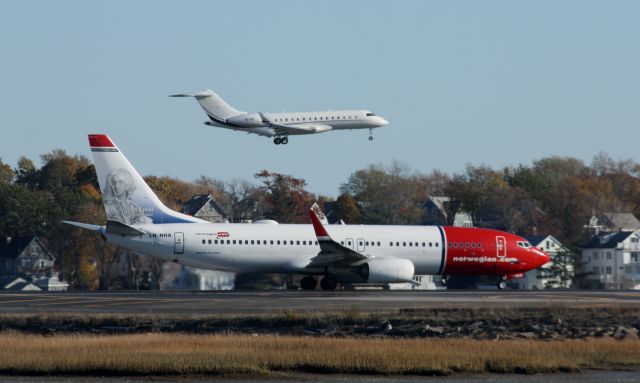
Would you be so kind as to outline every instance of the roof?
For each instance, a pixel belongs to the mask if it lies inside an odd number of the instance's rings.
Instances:
[[[550,236],[548,234],[546,235],[531,235],[523,236],[531,245],[536,246],[546,239],[546,238]]]
[[[211,203],[215,210],[219,213],[224,217],[226,217],[225,213],[221,206],[216,202],[210,194],[205,194],[201,195],[195,195],[188,201],[183,205],[181,212],[189,215],[193,216],[201,210],[207,203]]]
[[[628,238],[635,231],[620,231],[622,232],[611,233],[607,233],[595,236],[590,239],[585,245],[580,247],[586,249],[593,248],[616,248],[618,243],[622,242]]]
[[[7,237],[0,240],[0,258],[17,258],[31,242],[35,239],[38,243],[49,256],[51,256],[47,250],[41,242],[34,236],[19,236],[17,237]]]
[[[619,213],[607,212],[602,214],[603,218],[607,219],[607,226],[609,226],[615,230],[619,230],[623,229],[630,230],[640,229],[640,221],[631,213]]]

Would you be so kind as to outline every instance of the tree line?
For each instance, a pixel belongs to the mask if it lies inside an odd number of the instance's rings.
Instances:
[[[408,165],[395,161],[389,165],[373,165],[354,171],[340,187],[338,198],[318,195],[309,190],[305,180],[284,174],[262,170],[251,179],[236,179],[225,181],[203,176],[191,182],[169,177],[146,176],[145,180],[167,206],[178,211],[194,194],[211,194],[223,208],[231,222],[261,219],[272,219],[282,223],[308,223],[307,210],[315,200],[330,208],[330,219],[351,224],[430,224],[424,208],[429,196],[449,196],[451,201],[446,206],[450,222],[457,211],[464,211],[471,216],[476,226],[497,228],[522,235],[551,234],[567,245],[575,247],[585,240],[584,226],[592,215],[603,212],[630,212],[640,217],[640,164],[632,160],[615,160],[605,153],[600,153],[588,164],[576,158],[555,156],[543,158],[528,165],[521,164],[497,170],[485,165],[467,165],[463,172],[450,174],[436,169],[428,174],[413,170]],[[89,289],[138,288],[142,264],[159,278],[162,263],[153,259],[142,260],[134,254],[103,242],[97,234],[65,225],[60,221],[67,220],[104,224],[106,220],[94,167],[85,156],[68,154],[63,150],[57,149],[40,156],[40,167],[26,157],[20,158],[15,168],[0,160],[0,238],[24,235],[38,235],[57,257],[57,268],[73,289]]]

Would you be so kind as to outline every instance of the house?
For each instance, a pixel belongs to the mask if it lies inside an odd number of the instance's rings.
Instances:
[[[214,223],[228,223],[227,215],[222,208],[213,198],[211,194],[206,195],[195,195],[188,201],[184,205],[181,211],[181,213],[193,216]]]
[[[427,225],[450,225],[447,209],[447,205],[450,201],[450,197],[446,196],[428,196],[428,197],[423,206],[423,217],[424,215],[423,223]],[[453,218],[453,226],[464,227],[473,227],[473,221],[471,215],[463,211],[457,211]]]
[[[581,247],[582,251],[581,258],[584,271],[590,273],[585,277],[592,287],[610,289],[640,289],[640,230],[622,231],[610,233],[604,233],[594,236],[585,244]]]
[[[523,278],[514,281],[518,288],[523,289],[567,288],[571,287],[574,274],[574,268],[572,254],[561,242],[551,235],[532,235],[524,237],[531,245],[547,253],[551,259],[549,262],[537,269],[526,272]]]
[[[640,230],[640,221],[631,213],[623,213],[605,212],[591,217],[588,224],[584,227],[594,235],[597,235],[603,232],[608,232],[629,231]]]
[[[7,237],[3,240],[0,240],[0,277],[27,277],[27,279],[42,278],[52,274],[55,260],[55,258],[47,249],[38,237],[34,236],[22,236],[18,237]]]

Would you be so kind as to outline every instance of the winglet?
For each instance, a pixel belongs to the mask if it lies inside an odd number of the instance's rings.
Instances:
[[[319,240],[332,240],[323,225],[320,216],[326,219],[324,215],[320,209],[317,203],[313,203],[315,204],[310,208],[309,213],[310,218],[312,222],[314,229],[316,235]]]

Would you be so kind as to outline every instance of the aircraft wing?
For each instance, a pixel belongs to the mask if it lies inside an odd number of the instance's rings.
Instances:
[[[285,124],[287,125],[275,123],[273,122],[262,113],[260,113],[261,118],[263,123],[267,125],[273,129],[276,135],[297,135],[319,133],[329,131],[333,129],[330,125],[319,123],[311,122],[305,123],[289,124]]]
[[[344,246],[334,240],[330,237],[321,221],[320,216],[324,217],[317,204],[314,204],[310,209],[309,213],[313,226],[321,251],[311,261],[306,267],[309,268],[323,267],[333,265],[341,265],[356,266],[365,262],[371,258],[364,254]]]

